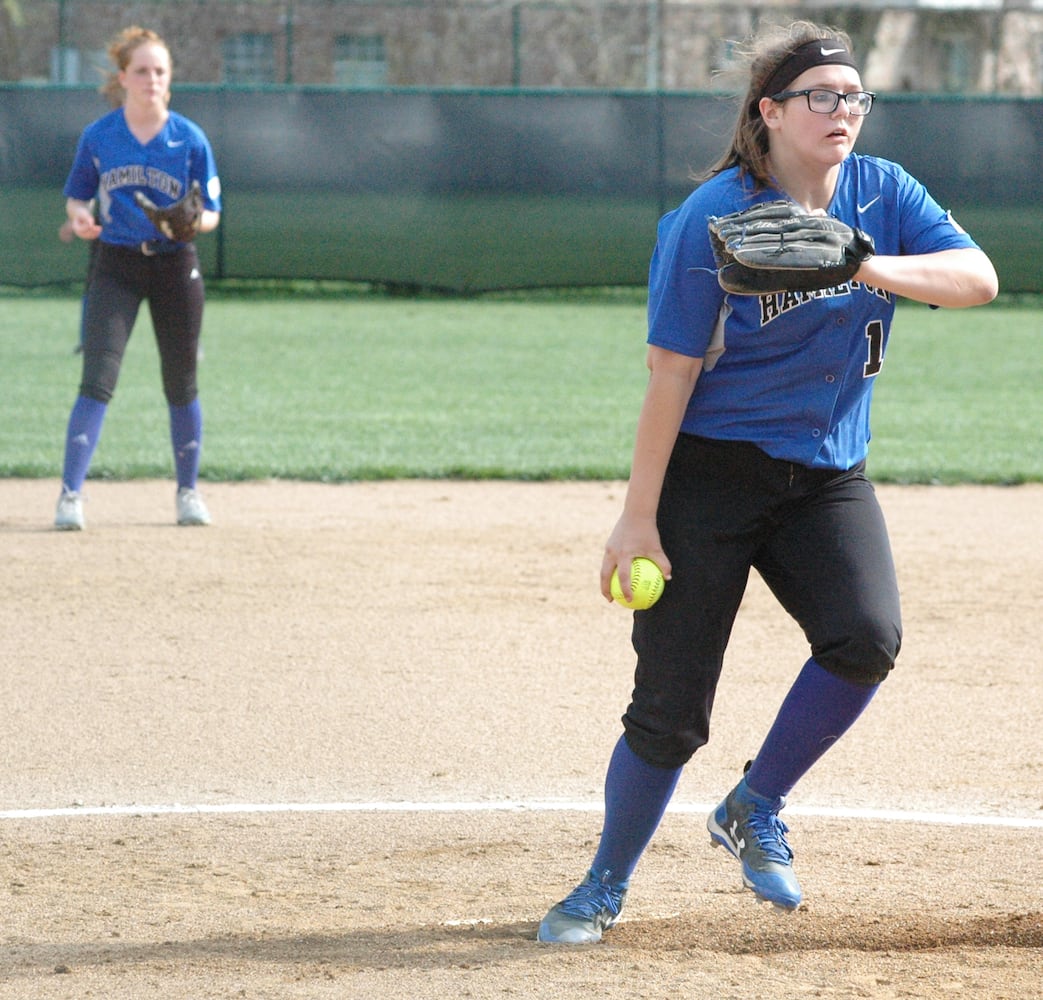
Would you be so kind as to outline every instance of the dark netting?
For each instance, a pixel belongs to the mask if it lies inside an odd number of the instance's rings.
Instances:
[[[272,89],[253,90],[187,86],[175,90],[173,107],[202,124],[215,148],[224,189],[224,219],[219,232],[199,239],[208,277],[348,280],[466,292],[492,289],[644,283],[658,217],[693,189],[692,175],[713,162],[729,138],[733,105],[716,95],[595,92]],[[1038,249],[1043,241],[1043,189],[1037,168],[1043,143],[1043,102],[1011,98],[883,97],[866,122],[859,149],[896,160],[921,179],[995,259],[1005,291],[1043,291]],[[107,109],[94,88],[0,86],[0,283],[28,286],[82,279],[86,247],[60,243],[56,233],[65,216],[61,191],[81,129]]]

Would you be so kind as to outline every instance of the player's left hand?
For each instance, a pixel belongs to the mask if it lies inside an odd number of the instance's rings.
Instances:
[[[718,270],[718,282],[724,290],[735,294],[756,295],[788,291],[810,291],[832,287],[852,279],[863,262],[874,255],[876,246],[869,235],[823,213],[808,213],[792,202],[780,200],[755,205],[750,208],[720,217],[711,216],[708,221],[709,234]]]
[[[201,187],[198,181],[193,181],[188,191],[182,199],[164,208],[157,207],[142,191],[135,192],[135,200],[159,231],[168,238],[177,242],[188,242],[194,240],[199,231],[204,208]]]

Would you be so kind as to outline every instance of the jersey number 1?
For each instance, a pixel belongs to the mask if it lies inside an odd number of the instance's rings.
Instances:
[[[868,355],[863,371],[863,376],[867,378],[877,375],[882,367],[882,360],[884,336],[884,326],[881,321],[877,320],[867,324],[866,333]]]

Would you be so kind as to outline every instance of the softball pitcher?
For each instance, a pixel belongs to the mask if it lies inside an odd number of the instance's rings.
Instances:
[[[729,636],[752,567],[807,636],[810,653],[748,769],[708,818],[710,838],[735,856],[746,888],[785,911],[803,900],[780,812],[797,782],[858,718],[892,668],[902,640],[898,588],[884,519],[865,471],[872,389],[883,362],[897,295],[943,307],[975,306],[992,300],[999,289],[992,263],[918,182],[897,164],[853,153],[863,120],[872,108],[845,34],[800,21],[748,46],[749,81],[730,148],[688,200],[660,221],[649,281],[648,384],[637,426],[630,482],[621,515],[607,542],[601,573],[601,592],[610,599],[610,578],[617,568],[627,597],[631,560],[642,555],[659,564],[668,580],[663,596],[651,609],[634,613],[632,638],[637,657],[633,694],[606,775],[604,828],[587,877],[541,920],[537,938],[552,943],[594,943],[618,919],[632,873],[661,820],[684,765],[708,739],[711,709]],[[789,200],[807,214],[826,213],[869,236],[850,280],[816,291],[737,295],[722,289],[708,228],[710,221],[765,201]]]
[[[59,530],[81,530],[84,526],[82,491],[116,385],[124,353],[141,303],[147,298],[159,352],[164,393],[168,406],[177,485],[176,514],[178,525],[206,525],[211,517],[197,489],[203,419],[197,389],[197,357],[204,302],[204,287],[193,235],[214,230],[220,221],[220,184],[210,143],[198,125],[169,109],[171,62],[169,48],[155,32],[133,26],[118,33],[108,51],[116,68],[105,88],[119,106],[83,130],[65,188],[67,217],[77,238],[99,241],[84,308],[82,377],[67,429],[61,491],[54,523]],[[203,205],[186,231],[160,231],[134,197],[143,194],[154,207],[182,203],[193,182],[199,182]],[[99,219],[91,206],[96,198]]]

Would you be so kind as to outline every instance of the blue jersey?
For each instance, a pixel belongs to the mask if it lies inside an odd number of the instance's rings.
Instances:
[[[134,200],[134,192],[141,191],[161,208],[183,197],[193,179],[200,181],[206,209],[219,212],[221,208],[219,177],[210,145],[200,126],[173,111],[162,129],[148,144],[141,144],[130,131],[121,108],[110,112],[87,127],[81,135],[72,167],[64,188],[64,197],[85,201],[98,198],[102,242],[123,246],[137,246],[146,241],[169,241],[154,227]]]
[[[708,219],[780,197],[776,191],[764,191],[751,198],[733,167],[703,184],[676,210],[662,217],[650,270],[648,343],[691,357],[703,358],[703,368],[684,416],[681,431],[710,438],[751,442],[773,457],[812,467],[849,469],[865,458],[870,437],[869,414],[872,389],[886,349],[895,306],[893,294],[852,281],[823,291],[746,296],[726,294],[718,284],[707,228]],[[879,158],[851,154],[843,161],[829,214],[872,235],[879,255],[921,254],[977,246],[921,185],[899,165]]]

